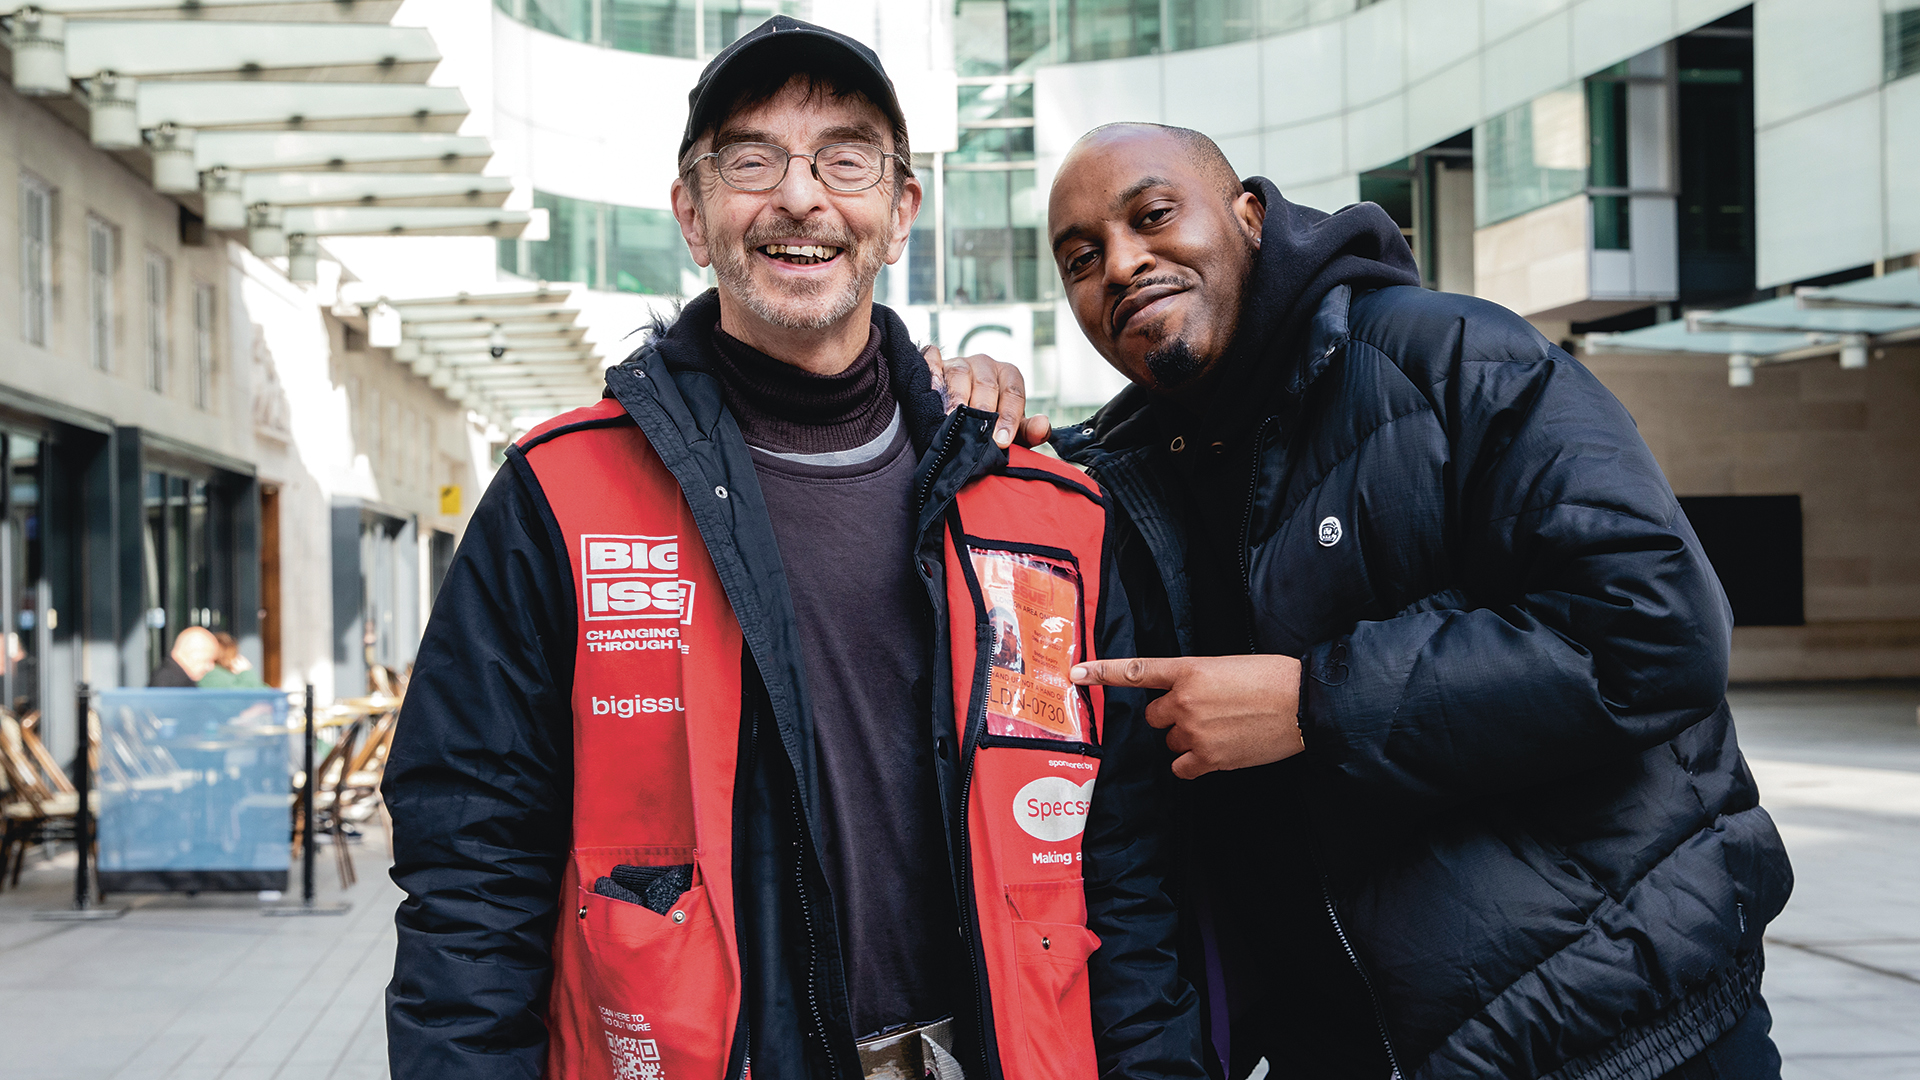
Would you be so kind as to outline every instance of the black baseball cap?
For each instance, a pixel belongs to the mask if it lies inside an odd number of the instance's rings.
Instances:
[[[679,154],[682,159],[700,134],[720,119],[715,113],[730,106],[742,76],[767,63],[785,61],[801,70],[829,78],[840,90],[860,92],[881,110],[898,130],[905,130],[905,120],[893,86],[877,55],[863,43],[832,30],[784,15],[775,15],[731,43],[712,59],[689,94],[689,114]]]

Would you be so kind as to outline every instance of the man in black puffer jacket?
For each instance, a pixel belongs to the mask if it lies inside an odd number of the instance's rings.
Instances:
[[[1167,689],[1147,717],[1165,730],[1187,788],[1189,972],[1206,993],[1214,1066],[1235,1080],[1267,1064],[1278,1077],[1774,1078],[1779,1068],[1760,991],[1763,929],[1791,890],[1789,862],[1737,746],[1725,697],[1731,616],[1713,570],[1630,416],[1590,373],[1511,312],[1480,300],[1422,290],[1399,230],[1370,203],[1329,215],[1287,203],[1264,178],[1241,183],[1204,135],[1148,125],[1117,125],[1090,133],[1063,162],[1051,194],[1049,235],[1070,303],[1096,349],[1134,382],[1085,426],[1058,433],[1055,446],[1105,484],[1129,521],[1120,556],[1143,653],[1169,658],[1085,665],[1078,679]]]

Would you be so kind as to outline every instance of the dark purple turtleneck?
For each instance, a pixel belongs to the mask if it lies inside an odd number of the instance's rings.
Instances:
[[[822,797],[823,861],[840,923],[856,1038],[903,1025],[927,1023],[952,1014],[956,989],[967,985],[936,781],[930,724],[933,634],[927,601],[912,571],[914,456],[881,354],[878,326],[852,365],[835,376],[812,375],[753,349],[715,327],[713,339],[724,397],[750,448],[782,558],[800,634],[813,717]]]

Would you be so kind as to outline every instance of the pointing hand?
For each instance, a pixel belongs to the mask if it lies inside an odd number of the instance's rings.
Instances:
[[[1178,756],[1171,767],[1176,776],[1189,780],[1213,771],[1239,769],[1276,762],[1304,750],[1298,719],[1301,666],[1297,658],[1258,654],[1240,656],[1161,658],[1090,661],[1075,666],[1070,673],[1075,684],[1164,689],[1166,693],[1149,704],[1144,715],[1151,726],[1167,731],[1167,745]]]

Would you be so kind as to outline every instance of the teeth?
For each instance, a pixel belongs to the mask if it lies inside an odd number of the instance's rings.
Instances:
[[[839,253],[840,248],[818,245],[797,245],[771,244],[762,249],[770,255],[788,255],[806,257],[822,260],[830,259]]]

